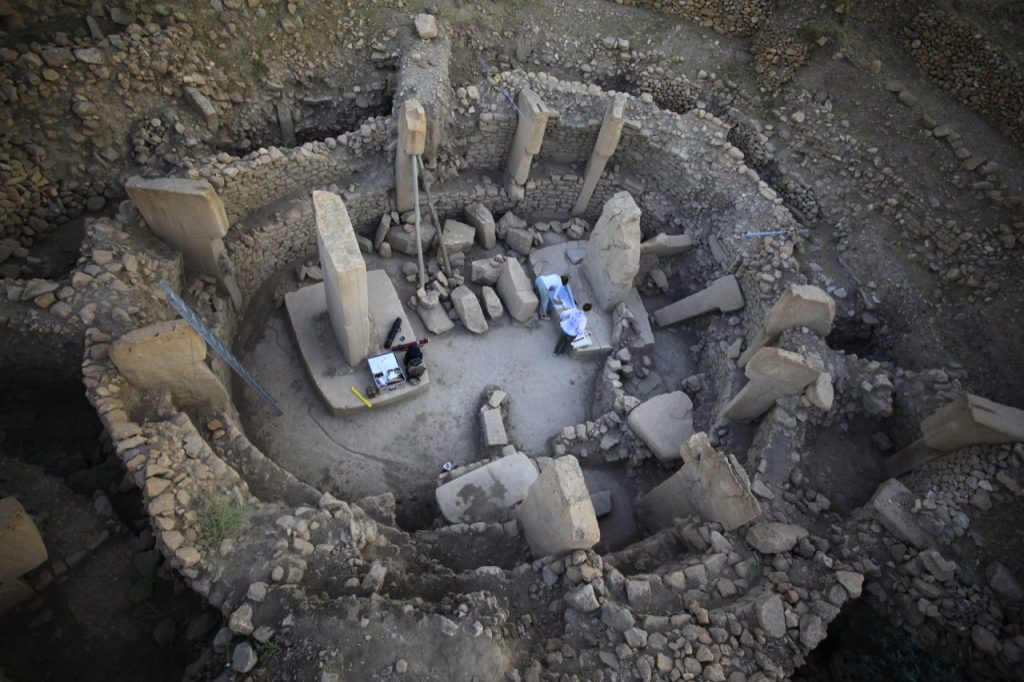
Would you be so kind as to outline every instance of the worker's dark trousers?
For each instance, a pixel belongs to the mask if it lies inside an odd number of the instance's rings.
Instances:
[[[575,337],[571,335],[567,334],[563,331],[560,335],[560,337],[556,345],[554,352],[557,355],[562,355],[568,352]]]

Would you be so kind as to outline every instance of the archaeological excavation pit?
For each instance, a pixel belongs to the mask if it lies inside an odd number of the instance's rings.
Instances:
[[[0,632],[24,652],[0,655],[0,679],[31,679],[47,632],[105,633],[113,622],[144,623],[146,639],[120,673],[96,667],[96,680],[133,672],[149,679],[739,680],[896,678],[912,668],[922,679],[1017,678],[1024,649],[1019,522],[1024,413],[1017,389],[1024,372],[993,316],[1018,314],[1008,284],[1021,252],[1017,173],[996,171],[961,146],[948,153],[983,180],[954,177],[952,185],[990,203],[993,239],[905,205],[938,210],[944,202],[919,200],[911,170],[845,131],[871,127],[851,112],[837,122],[838,95],[800,97],[797,112],[768,98],[808,59],[809,48],[765,23],[791,20],[792,9],[753,0],[732,15],[720,2],[681,3],[705,8],[700,44],[721,60],[736,58],[751,34],[756,87],[739,76],[678,69],[701,56],[677,36],[690,16],[656,12],[658,3],[586,3],[594,18],[638,32],[595,35],[590,59],[571,63],[540,43],[480,53],[463,31],[489,11],[456,3],[424,14],[384,5],[353,10],[349,28],[332,8],[225,3],[211,10],[110,10],[46,49],[0,52],[15,82],[55,88],[68,64],[86,64],[95,78],[145,47],[215,43],[234,55],[233,33],[269,20],[295,44],[254,43],[229,65],[262,85],[246,100],[241,81],[185,74],[174,91],[186,108],[158,107],[129,126],[130,158],[107,178],[83,161],[59,189],[12,172],[0,252],[6,396],[0,403]],[[304,61],[346,32],[368,63],[320,71]],[[86,132],[59,141],[83,144],[106,125],[87,89],[69,105]],[[519,17],[539,37],[546,15],[499,4],[487,22]],[[87,645],[59,654],[39,679],[66,679]],[[38,144],[1,157],[3,171],[47,158]],[[885,219],[923,239],[896,242],[868,228]],[[950,132],[928,125],[922,145],[955,144]],[[901,107],[917,106],[907,89],[877,87]],[[637,41],[645,30],[679,52],[675,57]],[[541,3],[564,27],[578,9]],[[821,58],[815,69],[853,69],[857,61]],[[834,174],[830,164],[864,153],[863,164]],[[29,30],[3,12],[5,36]],[[559,302],[545,315],[540,303],[549,284]],[[992,351],[991,363],[968,351],[981,339]],[[586,303],[586,326],[561,337]],[[180,70],[146,53],[146,68]],[[155,103],[172,88],[143,87]],[[877,642],[857,635],[876,621]],[[870,208],[841,203],[859,192]],[[92,159],[116,158],[113,142]],[[422,352],[422,372],[406,363]]]

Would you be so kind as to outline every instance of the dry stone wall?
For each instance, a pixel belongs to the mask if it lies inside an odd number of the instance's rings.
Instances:
[[[720,33],[741,36],[746,36],[754,33],[769,20],[774,4],[771,0],[623,0],[622,4],[646,8],[683,18],[707,28],[712,28]]]

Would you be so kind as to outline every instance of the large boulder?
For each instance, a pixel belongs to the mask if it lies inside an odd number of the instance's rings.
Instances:
[[[514,258],[507,258],[503,264],[497,284],[497,292],[510,316],[523,323],[534,314],[539,304],[539,300],[521,264]]]
[[[496,225],[492,214],[483,204],[476,202],[466,206],[464,210],[466,222],[474,227],[476,231],[476,239],[478,244],[483,248],[487,250],[493,249],[496,245]]]
[[[463,324],[469,331],[479,334],[486,332],[489,328],[478,298],[466,285],[461,285],[451,292],[450,297],[453,305]]]
[[[538,477],[537,468],[531,460],[521,453],[516,453],[495,460],[454,479],[436,489],[435,496],[442,515],[451,523],[502,522],[512,518],[515,505],[522,501]]]
[[[660,461],[667,462],[681,459],[680,448],[694,433],[692,418],[693,403],[687,395],[681,391],[675,391],[650,398],[631,411],[628,417],[628,425],[644,442]]]

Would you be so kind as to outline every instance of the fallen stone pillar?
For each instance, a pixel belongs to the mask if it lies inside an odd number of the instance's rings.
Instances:
[[[525,499],[531,487],[538,478],[537,468],[531,460],[522,453],[516,453],[495,460],[447,483],[436,489],[435,496],[442,515],[451,523],[502,522],[512,519],[515,505]]]
[[[816,381],[821,371],[811,366],[806,359],[800,354],[773,347],[766,347],[758,351],[747,365],[745,373],[750,380],[724,408],[723,417],[736,421],[744,421],[754,419],[766,412],[773,406],[778,398],[803,393],[806,387]]]
[[[425,149],[427,133],[426,112],[418,100],[408,99],[400,108],[396,120],[398,131],[395,166],[396,172],[396,204],[399,212],[411,211],[415,206],[415,195],[417,188],[413,180],[413,164],[416,163],[414,156],[422,155]]]
[[[743,296],[735,276],[729,275],[716,280],[703,290],[660,309],[653,313],[658,326],[663,327],[699,316],[712,311],[730,312],[741,309],[744,305]]]
[[[206,344],[187,322],[181,319],[161,322],[130,331],[112,343],[109,354],[112,361],[122,375],[133,385],[142,390],[169,391],[176,405],[183,409],[204,412],[225,410],[230,399],[225,387],[204,361],[207,355]]]
[[[600,541],[600,532],[594,508],[578,462],[574,456],[565,456],[554,460],[545,466],[517,510],[517,516],[532,554],[537,558],[578,549],[589,549]]]
[[[605,168],[608,161],[614,153],[620,140],[625,119],[625,110],[628,99],[625,94],[620,93],[610,100],[593,150],[586,167],[584,174],[583,186],[572,210],[572,215],[581,215],[586,211],[598,182]]]
[[[15,497],[0,498],[0,583],[8,583],[37,567],[47,560],[48,554],[44,543],[34,522]]]
[[[920,425],[922,437],[886,461],[887,471],[895,477],[946,454],[973,445],[1024,442],[1024,410],[1003,405],[972,394],[965,394],[923,420]]]
[[[339,196],[325,191],[314,191],[312,195],[316,222],[318,251],[323,272],[327,306],[327,310],[336,339],[349,366],[354,367],[368,357],[370,336],[369,307],[366,267],[346,207]]]
[[[497,291],[501,300],[510,316],[520,322],[524,322],[532,316],[539,305],[539,300],[534,291],[532,284],[521,265],[515,258],[507,258],[502,265],[500,274],[497,281]]]
[[[608,312],[625,300],[634,286],[634,279],[639,271],[641,232],[640,222],[641,211],[630,193],[624,191],[616,194],[606,202],[586,247],[586,254],[582,264],[582,271],[594,294],[593,305]]]
[[[751,484],[745,471],[733,456],[716,450],[710,443],[706,433],[700,432],[691,436],[679,450],[684,463],[683,467],[672,476],[643,497],[640,504],[646,518],[653,528],[671,528],[675,519],[696,514],[709,521],[721,523],[726,530],[732,530],[753,520],[761,514],[760,505],[751,491]]]
[[[657,235],[641,243],[641,255],[662,256],[668,256],[675,255],[684,251],[693,245],[691,237],[685,234],[677,235],[669,235],[662,232]]]
[[[147,179],[132,177],[125,184],[125,189],[152,231],[183,256],[185,267],[189,270],[210,276],[223,282],[224,276],[220,269],[219,260],[224,251],[223,237],[227,234],[229,223],[222,201],[209,182],[176,178]]]
[[[759,349],[774,342],[782,331],[795,327],[808,327],[823,337],[830,333],[835,316],[836,308],[835,301],[822,289],[809,285],[790,285],[787,289],[766,314],[761,328],[755,338],[738,360],[738,366],[743,367]]]
[[[529,173],[533,158],[540,151],[548,121],[553,116],[557,117],[557,112],[549,109],[535,92],[528,88],[523,88],[516,99],[520,112],[517,128],[508,159],[506,190],[512,201],[521,200],[525,193],[523,187],[529,179]]]
[[[651,450],[661,462],[677,461],[681,457],[680,450],[683,445],[694,433],[692,417],[693,402],[682,390],[655,396],[640,404],[629,413],[627,421],[630,428]]]

